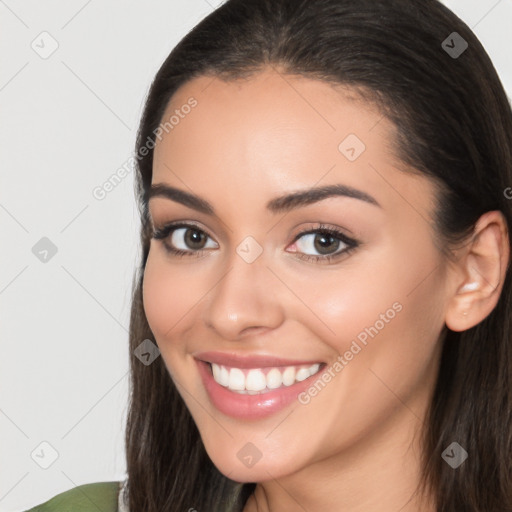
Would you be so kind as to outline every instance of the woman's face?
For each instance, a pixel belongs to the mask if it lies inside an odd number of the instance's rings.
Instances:
[[[365,452],[378,460],[381,446],[399,450],[420,426],[437,373],[441,334],[447,302],[445,258],[436,246],[433,225],[434,188],[427,179],[400,171],[390,149],[394,127],[370,106],[320,81],[283,75],[269,70],[245,80],[228,82],[202,76],[184,85],[172,98],[161,123],[169,121],[155,147],[152,186],[161,185],[149,201],[151,219],[157,231],[172,223],[179,225],[164,238],[152,239],[144,276],[144,309],[164,362],[195,421],[209,455],[219,470],[234,480],[255,482],[289,475],[321,461],[338,467]]]

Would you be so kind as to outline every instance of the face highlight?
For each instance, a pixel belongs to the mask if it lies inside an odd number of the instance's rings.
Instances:
[[[286,477],[316,467],[320,472],[348,467],[371,457],[375,465],[387,463],[376,446],[406,455],[405,439],[411,439],[420,427],[435,382],[446,301],[444,256],[436,249],[433,222],[434,187],[426,178],[401,171],[389,149],[394,127],[372,107],[323,82],[264,71],[248,79],[227,82],[211,77],[198,77],[178,90],[167,107],[164,120],[193,97],[198,104],[158,141],[155,148],[150,213],[155,232],[144,273],[144,310],[167,368],[197,425],[207,452],[218,469],[233,480],[255,482]]]

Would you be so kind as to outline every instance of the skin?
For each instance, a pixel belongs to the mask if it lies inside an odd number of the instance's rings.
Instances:
[[[165,363],[197,425],[208,454],[221,472],[235,481],[259,483],[243,511],[299,511],[390,512],[435,511],[428,497],[412,496],[419,480],[421,429],[437,375],[443,327],[466,330],[484,319],[496,305],[509,256],[506,223],[499,212],[488,212],[477,224],[474,237],[455,252],[453,262],[439,249],[432,219],[435,190],[428,178],[404,172],[390,149],[394,126],[349,90],[267,68],[249,79],[226,82],[212,77],[197,77],[180,88],[169,103],[164,119],[193,96],[199,104],[156,144],[152,184],[164,183],[195,194],[211,203],[217,215],[204,214],[163,197],[150,199],[150,217],[157,228],[172,221],[193,221],[211,237],[200,255],[177,257],[166,252],[164,242],[153,238],[145,270],[143,294],[146,315]],[[209,401],[192,354],[208,350],[323,361],[332,365],[366,327],[373,326],[397,302],[402,308],[367,344],[306,406],[298,402],[261,420],[241,420],[223,415]],[[370,194],[380,206],[349,197],[333,197],[283,213],[270,213],[264,205],[271,199],[293,191],[331,184],[345,184]],[[307,241],[293,243],[299,232],[317,228],[321,222],[359,241],[359,247],[329,262],[300,259],[297,252],[320,255]],[[349,161],[337,148],[348,134],[356,134],[367,148],[354,162]],[[264,251],[253,263],[246,263],[235,250],[246,236],[252,236]],[[262,453],[261,459],[249,469],[236,454],[249,441]],[[185,229],[174,234],[183,250]],[[332,253],[343,251],[344,245],[329,247]]]

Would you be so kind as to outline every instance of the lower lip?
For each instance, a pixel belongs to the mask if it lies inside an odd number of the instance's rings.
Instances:
[[[296,400],[298,395],[305,390],[311,385],[312,379],[316,379],[321,374],[322,368],[314,375],[300,382],[297,382],[287,387],[283,387],[264,393],[251,395],[234,392],[222,386],[215,381],[211,372],[209,363],[201,361],[197,361],[202,380],[211,401],[216,408],[221,412],[232,417],[251,420],[260,419],[272,414],[283,409]]]

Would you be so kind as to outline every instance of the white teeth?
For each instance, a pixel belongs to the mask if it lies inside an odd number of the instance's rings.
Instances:
[[[221,365],[220,370],[219,380],[216,381],[223,386],[227,387],[229,384],[229,373],[227,369],[223,366],[222,367]]]
[[[315,364],[308,368],[309,372],[310,376],[311,376],[318,372],[320,367],[320,364]]]
[[[245,387],[248,391],[260,391],[264,389],[267,385],[266,378],[262,371],[257,369],[251,369],[248,373],[246,378]]]
[[[216,364],[212,364],[212,370],[213,376],[215,381],[220,383],[221,379],[220,375],[221,373],[221,368],[224,368]]]
[[[229,382],[228,387],[233,390],[240,390],[240,391],[245,389],[245,377],[243,371],[239,369],[235,368],[231,368],[229,375]]]
[[[261,392],[265,392],[285,386],[286,387],[290,386],[296,382],[300,382],[317,373],[320,368],[320,364],[313,364],[309,368],[289,366],[283,369],[275,367],[270,369],[266,374],[260,369],[252,369],[244,371],[237,368],[228,368],[211,362],[213,378],[219,384],[233,391],[240,393],[253,395]]]
[[[309,369],[303,368],[302,368],[298,371],[297,372],[295,378],[299,382],[304,380],[310,376]]]
[[[267,374],[266,379],[267,383],[267,387],[270,389],[274,389],[279,388],[282,384],[282,375],[280,371],[276,368],[272,368]]]
[[[283,375],[283,385],[285,386],[289,386],[293,384],[295,380],[295,376],[296,372],[294,367],[288,367],[284,370]]]

